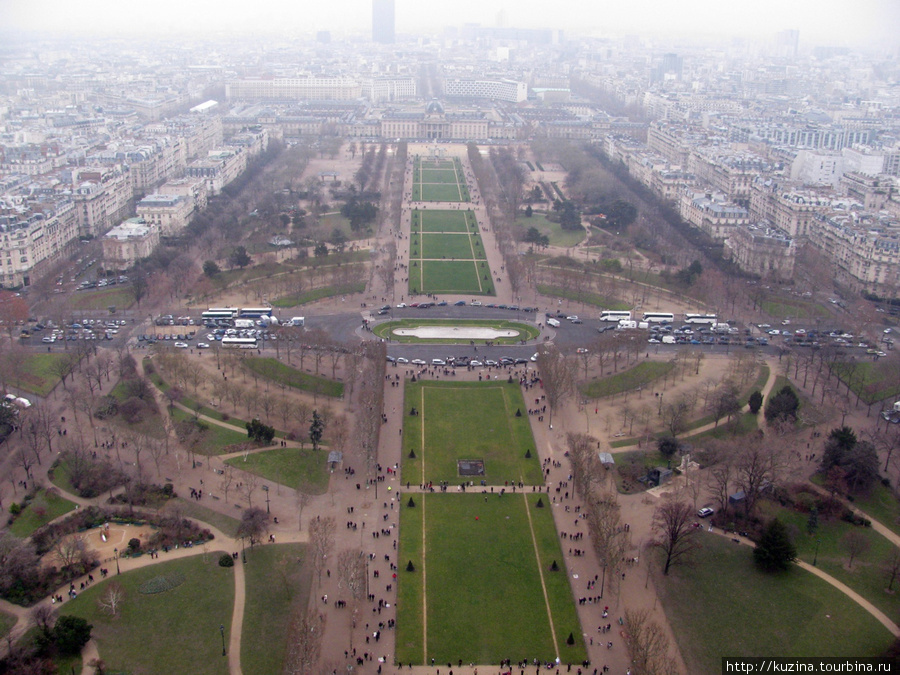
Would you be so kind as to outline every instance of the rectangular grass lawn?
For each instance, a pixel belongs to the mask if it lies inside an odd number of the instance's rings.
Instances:
[[[223,551],[215,551],[214,542],[211,552],[143,567],[92,585],[75,599],[65,603],[62,613],[82,617],[93,625],[93,634],[109,672],[134,673],[190,673],[194,675],[224,675],[228,673],[228,659],[222,656],[222,643],[219,627],[224,624],[226,644],[229,639],[235,588],[233,569],[220,567],[216,562]],[[125,598],[118,616],[112,617],[100,610],[98,600],[110,583],[119,583],[125,588]],[[142,583],[159,576],[171,577],[183,574],[183,583],[167,591],[153,594],[140,593]]]
[[[422,201],[429,201],[456,202],[464,201],[460,187],[455,183],[450,185],[441,183],[422,183]]]
[[[799,656],[844,657],[881,655],[893,641],[891,634],[872,616],[852,600],[813,574],[794,568],[783,574],[764,574],[754,566],[750,547],[736,545],[724,537],[703,534],[703,547],[695,557],[695,564],[689,567],[675,567],[657,586],[665,612],[690,673],[697,675],[717,675],[722,672],[721,656]]]
[[[287,648],[289,626],[293,610],[297,607],[307,607],[311,580],[301,564],[306,550],[305,544],[278,544],[255,547],[247,551],[246,580],[246,598],[241,647],[241,667],[244,675],[270,675],[281,671]]]
[[[422,183],[429,183],[457,184],[457,176],[456,171],[452,168],[426,168],[422,169]]]
[[[483,478],[487,485],[503,486],[505,482],[513,483],[524,482],[526,486],[541,484],[542,474],[523,397],[517,384],[500,381],[490,382],[428,382],[406,383],[403,446],[403,480],[418,484],[445,481],[455,485],[474,480],[477,486]],[[462,459],[484,460],[485,476],[459,476],[457,462]],[[413,406],[420,412],[417,416],[407,415]],[[414,451],[416,458],[409,458],[410,451]],[[529,450],[531,458],[524,457]],[[516,418],[517,409],[522,415]]]
[[[428,233],[422,235],[422,258],[428,258],[439,259],[443,258],[450,259],[471,259],[476,258],[474,244],[467,233],[451,234]]]
[[[278,447],[267,450],[248,454],[245,459],[243,455],[227,459],[226,463],[236,468],[256,474],[267,480],[295,489],[298,485],[302,485],[305,492],[312,494],[324,494],[327,489],[330,475],[327,468],[327,450],[321,448],[317,451],[292,447],[282,448]]]
[[[401,662],[421,664],[463,661],[478,664],[495,664],[503,658],[554,660],[558,657],[562,663],[581,663],[587,656],[547,496],[534,493],[494,495],[437,493],[401,495],[400,538],[396,659]],[[416,570],[406,571],[406,562],[412,560]],[[576,643],[570,647],[565,642],[571,633]],[[552,562],[558,561],[559,571],[551,571]],[[407,506],[410,495],[416,506]],[[545,508],[535,506],[540,498]]]
[[[469,227],[467,220],[466,211],[430,210],[419,211],[419,219],[421,223],[421,230],[425,232],[465,232]]]
[[[478,274],[482,271],[475,261],[435,261],[428,260],[421,262],[420,268],[415,268],[410,276],[410,292],[441,293],[470,293],[483,294],[492,293],[492,285],[490,281],[490,274],[486,265],[483,271],[483,276],[488,276],[479,283]],[[421,269],[421,286],[413,285],[415,269]]]

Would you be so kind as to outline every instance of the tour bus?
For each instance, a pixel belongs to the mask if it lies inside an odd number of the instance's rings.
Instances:
[[[210,308],[202,313],[201,317],[205,320],[233,319],[239,312],[238,308],[219,307],[221,308]]]
[[[221,343],[223,348],[258,349],[258,344],[256,338],[250,337],[237,337],[227,336],[222,339]]]
[[[273,309],[270,307],[244,307],[239,309],[239,316],[247,318],[259,318],[267,316],[271,316]]]
[[[674,313],[658,312],[645,312],[642,317],[642,321],[650,323],[672,323],[674,320]]]
[[[622,320],[628,321],[632,320],[632,311],[625,311],[603,310],[601,312],[599,320],[603,322],[618,322]]]
[[[684,314],[684,322],[688,324],[705,324],[712,325],[718,322],[717,316],[713,314]]]

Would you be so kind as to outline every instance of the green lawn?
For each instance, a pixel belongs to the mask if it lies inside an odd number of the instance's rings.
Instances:
[[[458,202],[467,201],[466,196],[457,184],[429,183],[421,183],[421,201],[452,202]]]
[[[132,286],[106,288],[99,290],[76,293],[71,301],[71,308],[77,310],[100,310],[107,311],[109,306],[113,306],[120,310],[130,308],[135,302]]]
[[[347,295],[351,295],[364,292],[365,288],[365,282],[358,282],[358,283],[330,286],[306,291],[299,294],[294,294],[278,298],[272,301],[272,307],[287,308],[295,307],[311,303],[326,298]]]
[[[559,223],[549,220],[545,214],[540,212],[534,212],[531,217],[521,216],[517,217],[515,223],[521,230],[522,235],[532,227],[536,228],[540,233],[548,237],[550,245],[569,248],[575,246],[585,239],[586,234],[583,228],[576,230],[564,230]]]
[[[428,233],[421,235],[413,235],[413,245],[420,236],[423,241],[421,257],[414,254],[410,256],[414,258],[438,259],[455,259],[460,260],[483,259],[485,254],[478,235],[473,236],[463,233],[457,234]]]
[[[448,169],[440,168],[427,168],[423,167],[421,171],[421,182],[428,183],[440,183],[456,185],[458,181],[456,172],[453,168]]]
[[[820,520],[815,536],[807,535],[808,515],[780,507],[770,502],[763,502],[760,511],[769,517],[777,515],[793,534],[799,558],[811,564],[816,558],[818,567],[844,583],[867,599],[892,618],[900,615],[900,593],[885,593],[886,584],[881,564],[894,547],[887,539],[870,528],[855,526],[840,520]],[[851,569],[847,568],[848,559],[842,539],[850,531],[855,531],[864,535],[869,542],[870,549],[855,560]],[[819,540],[818,553],[816,557],[816,538]]]
[[[542,473],[522,393],[517,384],[500,381],[478,383],[428,382],[407,383],[405,393],[403,443],[404,480],[416,483],[447,481],[452,485],[474,481],[477,486],[483,478],[488,485],[497,486],[522,481],[527,485],[542,484]],[[485,476],[459,476],[457,460],[484,460]],[[407,414],[414,406],[420,414],[412,417]],[[529,449],[532,457],[524,458]],[[415,452],[415,458],[409,457],[411,451]]]
[[[9,382],[24,390],[44,397],[48,396],[60,381],[59,375],[54,372],[55,365],[58,361],[69,358],[70,354],[56,352],[52,353],[32,353],[23,357],[20,370],[10,375]]]
[[[540,333],[539,329],[533,325],[510,321],[500,320],[456,319],[430,319],[421,318],[394,320],[380,324],[373,328],[373,332],[377,337],[388,338],[395,342],[406,343],[430,343],[439,342],[443,344],[469,344],[470,340],[466,338],[460,339],[436,338],[432,339],[409,336],[396,335],[394,331],[400,328],[411,328],[429,326],[465,327],[470,326],[488,327],[499,329],[513,329],[518,331],[516,335],[508,338],[502,337],[493,339],[495,344],[514,344],[524,339],[535,339]],[[476,344],[481,344],[484,340],[475,340]]]
[[[200,420],[207,427],[201,433],[199,442],[195,451],[204,455],[218,455],[236,450],[233,446],[249,441],[246,432],[240,432],[209,422]],[[176,407],[171,409],[171,417],[176,423],[190,420],[194,416]],[[235,422],[229,420],[229,424],[239,425],[239,421]]]
[[[576,302],[580,302],[585,304],[604,309],[615,310],[631,310],[632,306],[624,302],[612,299],[593,292],[583,290],[575,291],[560,287],[546,284],[536,284],[537,292],[544,296],[561,298]]]
[[[826,656],[843,657],[880,655],[893,641],[891,634],[861,607],[824,581],[795,567],[785,574],[770,575],[759,572],[753,564],[750,547],[737,545],[723,537],[702,533],[703,548],[696,553],[694,566],[674,568],[656,584],[664,610],[691,675],[719,675],[722,671],[721,656]]]
[[[0,637],[6,636],[17,622],[17,620],[15,616],[5,611],[0,610]]]
[[[209,508],[192,499],[179,498],[169,501],[169,505],[177,505],[183,515],[208,524],[218,529],[224,534],[233,538],[237,536],[238,528],[240,524],[239,520]],[[222,494],[215,480],[210,487],[210,493]]]
[[[893,397],[900,393],[900,387],[891,369],[873,361],[857,361],[850,363],[841,363],[835,364],[835,372],[845,385],[849,380],[851,391],[860,395],[861,400],[867,403],[877,402],[886,398]]]
[[[234,578],[232,568],[219,568],[217,561],[222,552],[218,551],[203,555],[199,555],[147,566],[95,584],[65,604],[64,613],[82,617],[93,625],[93,636],[109,672],[136,673],[191,673],[195,675],[227,675],[228,659],[222,656],[222,640],[219,627],[224,624],[226,645],[229,639],[234,595]],[[118,617],[111,617],[101,611],[98,603],[108,584],[120,583],[125,588],[125,599]],[[184,574],[184,583],[168,591],[154,594],[143,594],[139,590],[140,585],[158,576],[166,576]]]
[[[600,398],[614,395],[633,390],[646,385],[664,376],[674,368],[674,362],[662,361],[648,361],[644,360],[632,368],[604,378],[594,379],[580,385],[579,389],[584,396],[590,398]]]
[[[243,360],[245,368],[271,381],[301,390],[335,398],[343,397],[344,389],[343,383],[323,377],[307,373],[283,363],[272,357],[249,357]]]
[[[867,514],[871,519],[876,520],[900,536],[900,502],[890,488],[877,481],[868,494],[855,497],[854,505]]]
[[[281,672],[286,651],[292,610],[295,606],[306,607],[308,603],[310,579],[302,573],[302,562],[306,551],[305,544],[277,544],[253,547],[247,551],[247,563],[245,569],[246,596],[241,647],[241,660],[242,672],[246,675],[268,675]]]
[[[762,310],[774,319],[814,319],[818,317],[827,317],[831,315],[826,307],[818,303],[808,301],[772,298],[761,301],[760,306]]]
[[[67,460],[58,459],[48,472],[48,477],[52,483],[64,491],[70,494],[77,495],[78,491],[72,484],[70,480],[70,474]]]
[[[739,426],[736,430],[731,427],[723,427],[721,420],[719,428],[691,436],[690,432],[715,421],[713,415],[709,414],[690,421],[681,435],[686,438],[701,438],[706,437],[723,438],[735,431],[738,436],[757,428],[758,422],[746,414],[742,415]],[[768,379],[770,371],[768,365],[762,364],[757,378],[751,386],[745,390],[740,400],[742,406],[746,406],[749,397],[752,392],[757,390],[761,391]],[[616,448],[636,445],[641,439],[635,437],[621,439],[611,442],[609,447]],[[660,438],[668,432],[662,431],[655,434],[654,438]]]
[[[413,232],[465,232],[471,230],[475,220],[474,215],[467,211],[433,210],[413,211],[411,228]]]
[[[317,452],[311,449],[287,448],[276,447],[272,449],[248,454],[245,461],[244,455],[226,460],[226,463],[239,469],[258,475],[267,480],[295,489],[298,485],[302,485],[305,492],[312,494],[324,494],[328,487],[330,473],[326,463],[328,450],[320,448]]]
[[[408,495],[401,496],[397,631],[396,636],[396,660],[405,663],[427,664],[432,657],[440,664],[462,659],[466,663],[495,664],[504,658],[551,661],[559,657],[562,663],[580,663],[587,655],[547,495],[531,494],[411,494],[417,506],[408,508]],[[412,573],[405,570],[409,560],[417,567]],[[569,647],[565,643],[571,632],[576,643]],[[559,564],[559,571],[549,570],[554,560]],[[545,508],[536,508],[537,499],[542,499]],[[542,589],[542,576],[547,598]]]
[[[53,492],[40,488],[31,502],[15,520],[10,527],[10,532],[16,536],[22,538],[30,536],[34,531],[58,517],[63,515],[75,509],[77,505]]]
[[[446,293],[469,294],[493,294],[493,287],[489,269],[485,262],[483,268],[476,261],[435,261],[427,260],[420,263],[420,267],[411,270],[409,279],[410,293]],[[422,270],[417,285],[415,271]]]

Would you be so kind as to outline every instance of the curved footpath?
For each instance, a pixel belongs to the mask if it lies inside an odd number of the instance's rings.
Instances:
[[[820,578],[844,594],[868,612],[896,637],[900,637],[900,627],[895,623],[883,612],[865,598],[840,581],[823,571],[819,568],[803,561],[795,560],[795,564],[802,569]],[[715,527],[711,533],[723,536],[738,542],[755,548],[755,542],[739,535],[727,533]]]
[[[160,557],[141,556],[137,558],[119,558],[118,563],[122,573],[174,559],[202,555],[212,548],[229,552],[239,549],[240,540],[228,536],[210,524],[195,518],[188,518],[213,533],[214,538],[206,550],[203,546],[172,549]],[[234,567],[235,595],[230,630],[228,661],[230,675],[241,675],[241,644],[243,617],[246,597],[245,575],[242,561],[239,557]],[[24,607],[0,599],[0,609],[16,617],[16,622],[9,634],[14,643],[33,625],[32,613],[37,606],[48,605],[57,606],[47,597],[30,607]],[[89,665],[94,659],[101,658],[96,640],[91,639],[82,651],[82,675],[94,675],[95,669]],[[306,532],[279,531],[279,543],[305,543],[309,540]],[[55,486],[61,496],[81,506],[96,505],[95,500],[87,500]],[[54,594],[66,597],[69,589],[68,584],[55,590]],[[77,585],[88,580],[85,575],[72,580]],[[101,560],[101,565],[112,562],[113,558]],[[210,423],[226,424],[210,418]],[[56,520],[69,516],[65,514]]]

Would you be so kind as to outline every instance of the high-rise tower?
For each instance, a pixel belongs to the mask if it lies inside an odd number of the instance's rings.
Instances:
[[[385,44],[391,44],[395,42],[395,0],[373,0],[372,9],[372,38],[374,42]]]

